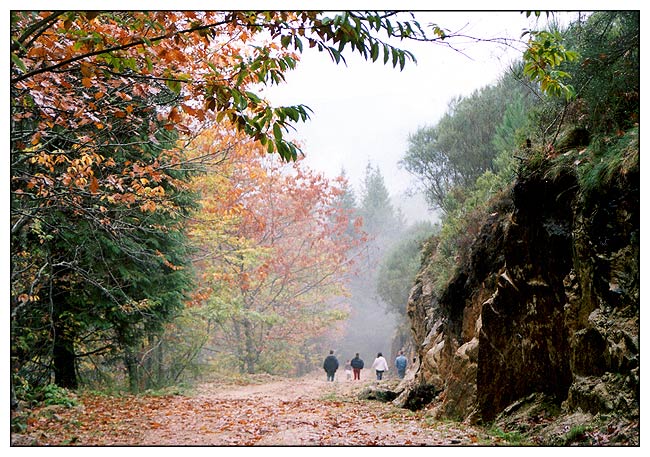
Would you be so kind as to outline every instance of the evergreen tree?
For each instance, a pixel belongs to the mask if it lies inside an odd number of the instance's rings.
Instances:
[[[363,222],[362,228],[367,235],[367,241],[357,256],[357,274],[350,278],[351,312],[341,350],[351,356],[357,352],[368,358],[380,351],[389,352],[396,327],[398,318],[376,292],[376,286],[379,267],[382,258],[399,237],[405,223],[401,212],[393,207],[389,193],[379,167],[374,167],[368,163],[360,194],[361,198],[357,211]]]
[[[366,172],[362,189],[359,213],[363,219],[363,226],[365,230],[372,237],[381,242],[382,249],[385,245],[385,241],[393,238],[396,234],[400,233],[404,225],[404,220],[400,210],[394,208],[391,202],[389,193],[379,167],[373,167],[369,162],[366,168]]]
[[[398,241],[383,258],[379,268],[377,285],[377,293],[388,306],[388,311],[398,315],[406,321],[406,306],[410,291],[415,281],[415,277],[421,265],[421,252],[424,244],[435,232],[435,227],[428,222],[421,222],[413,225],[404,232]]]
[[[16,305],[12,314],[12,360],[15,371],[21,379],[37,385],[50,383],[50,370],[57,385],[69,388],[78,388],[79,362],[87,355],[123,359],[128,369],[130,386],[135,390],[138,384],[135,354],[144,338],[161,331],[163,323],[169,320],[182,305],[183,298],[190,285],[191,272],[186,268],[188,256],[184,233],[184,220],[193,205],[193,196],[185,190],[183,184],[189,175],[189,169],[171,165],[178,134],[169,130],[151,112],[138,124],[115,122],[111,131],[93,135],[104,137],[105,146],[92,153],[76,146],[76,137],[84,129],[72,130],[55,129],[41,131],[42,136],[50,138],[48,152],[54,156],[64,150],[70,155],[69,161],[40,162],[35,160],[25,161],[16,155],[13,170],[17,192],[13,193],[12,208],[15,212],[12,233],[13,270],[12,287],[16,290],[36,290],[31,299],[25,299],[25,294],[15,293]],[[19,190],[20,178],[53,170],[66,170],[70,173],[83,167],[95,169],[90,176],[113,182],[112,193],[100,199],[97,195],[99,184],[91,184],[89,191],[75,195],[69,191],[75,180],[52,180],[49,188],[39,192],[39,199]],[[173,105],[176,99],[162,85],[159,96],[151,100],[132,94],[131,103],[145,111],[153,106]],[[29,117],[15,124],[16,139],[19,132],[33,128]],[[116,166],[131,167],[131,173],[119,176],[113,172]],[[163,171],[154,170],[153,163],[166,165]]]
[[[452,100],[447,111],[436,125],[420,128],[408,138],[408,150],[400,163],[412,174],[419,179],[425,191],[425,197],[432,208],[440,208],[446,213],[453,211],[462,195],[473,186],[477,178],[487,171],[495,172],[496,168],[495,159],[506,141],[510,143],[512,132],[506,130],[515,126],[503,124],[504,115],[512,116],[521,109],[527,110],[532,102],[530,90],[518,80],[515,73],[503,77],[494,85],[488,86],[476,91],[467,97],[459,97]],[[508,108],[513,104],[520,105],[512,108],[508,115]],[[525,123],[519,117],[516,121],[519,125]],[[513,153],[511,147],[507,153]],[[499,138],[495,144],[495,137]]]
[[[340,208],[342,214],[346,215],[348,218],[348,227],[345,234],[352,237],[359,237],[359,232],[355,226],[361,223],[361,217],[357,206],[356,197],[354,191],[350,185],[345,171],[343,168],[337,179],[341,185],[342,192],[336,199],[334,203],[335,207]]]

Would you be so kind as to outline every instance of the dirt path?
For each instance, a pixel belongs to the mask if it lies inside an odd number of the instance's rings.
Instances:
[[[344,445],[398,445],[417,446],[490,444],[490,439],[480,430],[461,424],[433,422],[422,413],[414,413],[385,403],[358,399],[357,393],[375,381],[356,382],[341,380],[332,383],[315,376],[305,378],[273,380],[260,384],[240,386],[214,383],[201,384],[193,396],[133,397],[83,397],[83,406],[77,408],[35,411],[27,432],[19,437],[12,436],[13,444],[96,445],[193,446],[217,445],[224,446],[275,445],[283,446]]]
[[[457,424],[434,424],[417,418],[413,413],[380,402],[358,400],[356,395],[373,381],[358,382],[338,381],[333,383],[314,377],[308,377],[295,380],[283,380],[260,385],[234,386],[203,385],[195,398],[176,398],[187,406],[181,409],[195,410],[200,419],[191,413],[183,417],[161,415],[155,418],[161,425],[143,436],[143,444],[240,445],[434,445],[470,445],[480,443],[479,431]],[[199,424],[201,433],[195,433]]]

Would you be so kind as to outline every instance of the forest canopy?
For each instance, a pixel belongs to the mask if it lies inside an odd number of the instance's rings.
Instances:
[[[454,35],[435,24],[420,25],[412,14],[389,12],[188,11],[184,12],[73,11],[11,12],[10,123],[11,363],[13,388],[23,396],[51,383],[70,388],[118,380],[134,391],[177,381],[216,348],[224,365],[244,372],[306,370],[314,367],[314,358],[336,335],[350,311],[345,298],[359,284],[350,279],[360,252],[377,265],[404,225],[398,210],[389,205],[380,172],[369,167],[358,209],[348,194],[346,179],[329,180],[303,166],[301,145],[287,139],[287,133],[311,117],[307,105],[275,106],[261,96],[263,86],[282,84],[306,48],[316,49],[335,64],[345,64],[346,55],[357,53],[367,60],[400,69],[415,62],[414,54],[393,44],[398,38],[447,44]],[[616,179],[619,168],[639,165],[631,144],[638,133],[639,62],[639,13],[614,11],[590,14],[564,30],[530,31],[522,62],[495,84],[451,101],[440,122],[412,133],[403,165],[419,179],[432,206],[444,210],[445,218],[436,238],[440,284],[444,283],[477,229],[486,201],[509,186],[525,166],[561,157],[574,162],[586,193],[601,179]],[[396,282],[414,274],[417,248],[426,244],[419,232],[406,257],[393,253],[381,272]],[[407,286],[397,294],[379,291],[400,315]],[[616,154],[604,153],[611,142],[621,142]],[[565,126],[576,125],[573,139]],[[376,282],[378,271],[366,271]]]
[[[402,68],[415,56],[389,43],[389,37],[425,37],[425,32],[413,18],[402,19],[396,13],[352,12],[325,14],[318,12],[184,12],[72,11],[42,12],[13,11],[11,17],[11,335],[12,385],[25,391],[51,382],[74,389],[82,381],[101,380],[112,367],[124,365],[131,391],[179,374],[163,373],[167,343],[177,330],[168,326],[200,297],[213,303],[230,268],[239,268],[240,297],[232,297],[231,307],[245,302],[251,291],[267,283],[266,306],[326,289],[327,281],[311,289],[304,271],[313,271],[311,278],[329,278],[333,262],[346,263],[345,244],[335,230],[346,222],[329,207],[337,185],[295,168],[293,176],[262,165],[260,154],[272,153],[286,161],[300,158],[300,146],[286,139],[287,130],[310,117],[307,106],[273,106],[259,95],[260,86],[281,84],[305,47],[314,47],[339,64],[349,52],[359,53],[366,59]],[[280,257],[281,233],[272,216],[251,212],[253,206],[290,193],[296,197],[295,217],[306,221],[299,226],[306,250],[318,245],[320,254],[312,266],[269,264],[270,255]],[[249,327],[251,322],[278,325],[286,316],[245,307],[235,308],[244,321],[231,324]],[[241,200],[210,201],[206,199],[221,186],[230,186],[235,196],[242,186],[259,185],[266,176],[267,190],[257,189]],[[212,293],[201,295],[209,257],[198,258],[206,248],[218,251],[219,266],[211,281]],[[250,175],[237,181],[218,181],[218,172],[227,176],[236,156],[250,164]],[[173,346],[184,350],[177,356],[186,361],[196,354],[197,339]],[[196,147],[206,128],[219,133],[206,146]],[[257,233],[238,233],[247,217],[259,227]],[[247,367],[254,367],[253,353],[260,347],[250,347]],[[219,218],[208,218],[205,212],[214,206]],[[290,175],[294,184],[276,181]],[[250,149],[246,155],[233,152],[242,147]],[[200,231],[201,224],[211,224],[206,233]],[[336,249],[325,249],[337,237]],[[322,330],[314,321],[314,337]],[[223,320],[207,318],[210,325]],[[323,319],[338,319],[336,313]]]

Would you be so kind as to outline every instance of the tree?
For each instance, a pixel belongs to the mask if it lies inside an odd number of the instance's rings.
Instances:
[[[348,217],[348,229],[346,230],[346,234],[351,237],[360,237],[360,241],[365,241],[366,233],[359,230],[363,223],[363,220],[359,213],[357,206],[355,193],[351,187],[344,169],[343,168],[337,180],[341,185],[342,192],[336,199],[334,206],[341,209],[339,210]]]
[[[12,148],[21,149],[21,135],[33,128],[38,130],[38,142],[12,156],[12,252],[16,253],[12,280],[14,340],[18,345],[30,338],[32,343],[15,349],[15,368],[23,371],[37,361],[46,377],[49,346],[56,383],[65,387],[77,387],[77,361],[85,353],[99,354],[120,348],[128,353],[146,332],[153,331],[181,305],[183,293],[189,285],[188,272],[182,268],[186,254],[180,222],[191,206],[191,198],[182,183],[187,172],[173,167],[180,151],[174,148],[177,135],[165,129],[150,110],[152,103],[144,97],[125,93],[133,109],[151,113],[136,125],[116,119],[109,131],[95,135],[106,143],[92,147],[84,139],[93,135],[95,127],[87,124],[72,130],[49,124],[33,125],[40,112],[33,105],[16,124],[12,138]],[[133,385],[137,382],[133,366],[127,362]],[[50,320],[49,330],[35,323],[41,319]],[[72,97],[77,88],[69,87]],[[81,344],[89,339],[95,343]]]
[[[376,286],[378,294],[388,306],[390,311],[398,315],[403,319],[406,319],[406,306],[411,289],[421,265],[421,253],[424,242],[434,234],[434,228],[429,222],[420,222],[406,229],[400,239],[390,250],[382,260],[379,269]]]
[[[221,351],[230,354],[240,363],[240,371],[252,373],[262,370],[274,372],[280,367],[296,369],[292,361],[307,342],[331,330],[334,324],[346,315],[340,303],[345,294],[342,279],[351,266],[349,254],[358,242],[358,236],[350,236],[346,233],[349,227],[348,215],[335,204],[342,194],[342,181],[332,182],[306,169],[301,160],[289,165],[271,157],[264,157],[259,145],[232,134],[223,136],[213,135],[198,139],[203,147],[219,149],[223,144],[235,145],[218,168],[196,179],[196,185],[202,196],[202,208],[192,229],[192,240],[200,249],[195,264],[200,276],[200,287],[205,293],[203,306],[218,328],[215,335],[226,349]]]
[[[390,310],[376,293],[376,284],[379,266],[382,258],[400,237],[405,225],[401,212],[393,206],[381,170],[368,162],[361,188],[360,199],[356,212],[360,217],[362,223],[361,228],[365,234],[364,242],[360,247],[358,258],[358,268],[356,274],[350,275],[348,279],[351,296],[351,308],[340,350],[352,354],[359,352],[367,356],[380,350],[388,351],[396,321],[396,315],[386,313]]]
[[[388,43],[393,37],[444,42],[449,36],[436,25],[428,33],[413,19],[402,20],[396,12],[344,12],[331,17],[319,12],[190,11],[186,12],[63,11],[53,12],[14,11],[11,15],[11,146],[12,340],[16,342],[11,352],[19,370],[34,362],[45,381],[53,360],[59,383],[74,387],[76,349],[86,329],[93,335],[93,351],[113,350],[115,346],[98,342],[117,341],[129,364],[133,359],[129,353],[145,333],[173,314],[187,289],[183,241],[184,218],[192,199],[185,187],[196,161],[187,162],[182,142],[209,124],[227,124],[286,160],[299,158],[300,148],[285,139],[286,131],[310,116],[306,106],[273,107],[258,94],[259,85],[281,84],[287,71],[293,69],[305,44],[326,53],[337,63],[344,60],[344,52],[357,52],[367,59],[402,68],[415,56]],[[161,300],[152,292],[160,285],[169,286]],[[33,358],[38,347],[45,356]],[[110,304],[121,312],[112,315]]]
[[[626,130],[639,122],[640,69],[639,60],[640,20],[639,11],[604,11],[591,14],[584,20],[577,21],[567,27],[561,34],[568,48],[575,50],[579,57],[568,61],[564,61],[561,68],[569,74],[575,90],[575,98],[559,108],[570,116],[569,121],[577,120],[581,127],[588,128],[593,136],[606,133]]]
[[[15,12],[12,16],[12,85],[20,89],[35,90],[41,82],[42,97],[34,98],[35,103],[64,108],[58,117],[53,109],[50,116],[57,124],[72,123],[74,115],[83,109],[89,123],[99,123],[108,113],[93,109],[93,98],[71,101],[58,91],[57,76],[76,72],[79,85],[89,89],[90,95],[111,93],[124,84],[136,84],[139,90],[153,95],[148,86],[150,81],[162,81],[183,98],[179,108],[189,117],[204,120],[213,112],[218,122],[226,118],[238,129],[262,142],[270,152],[277,151],[283,158],[297,158],[297,147],[283,139],[283,134],[292,122],[309,117],[305,106],[274,108],[247,88],[254,84],[276,84],[283,81],[285,72],[295,67],[296,55],[288,49],[301,52],[305,44],[328,53],[335,62],[345,61],[343,53],[347,48],[375,62],[383,55],[384,62],[403,68],[407,60],[414,60],[414,56],[375,36],[380,31],[386,31],[387,35],[425,39],[425,33],[415,20],[396,20],[396,13],[360,12],[344,12],[331,18],[315,11],[289,12],[212,11],[166,12],[74,12]],[[181,131],[191,127],[180,122],[177,111],[171,110],[165,114]],[[110,113],[137,119],[133,113],[116,106]],[[261,37],[268,32],[272,41]]]
[[[494,140],[499,128],[506,128],[501,125],[509,105],[524,101],[526,107],[530,102],[530,91],[513,76],[505,76],[494,86],[486,86],[474,92],[468,97],[459,97],[451,101],[447,111],[435,126],[420,128],[408,138],[408,149],[400,163],[408,171],[417,177],[424,188],[427,201],[434,208],[439,208],[448,214],[457,203],[454,194],[461,195],[464,189],[470,189],[478,177],[487,171],[495,171],[494,161],[498,152]],[[504,131],[500,129],[499,134],[503,135]]]
[[[345,13],[329,19],[316,12],[13,12],[11,16],[11,136],[12,332],[14,369],[28,382],[49,383],[49,367],[53,362],[56,382],[69,387],[77,386],[76,364],[85,335],[93,341],[86,352],[97,354],[121,347],[136,385],[131,352],[145,333],[173,315],[187,289],[182,220],[191,202],[185,189],[190,163],[186,162],[181,145],[174,144],[179,134],[189,135],[206,122],[227,122],[285,159],[296,158],[299,149],[282,135],[292,123],[309,117],[305,106],[273,107],[251,90],[256,84],[278,84],[296,63],[297,57],[288,47],[299,53],[304,41],[340,61],[346,47],[376,61],[381,50],[401,68],[412,55],[376,38],[373,33],[397,25],[411,27],[409,22],[394,22],[395,14]],[[260,38],[268,31],[271,39]]]
[[[403,218],[399,210],[394,208],[390,200],[390,196],[383,177],[380,170],[377,166],[373,168],[371,164],[367,163],[366,170],[361,195],[359,213],[363,220],[363,224],[364,230],[376,237],[389,237],[396,232],[400,231],[403,224]]]

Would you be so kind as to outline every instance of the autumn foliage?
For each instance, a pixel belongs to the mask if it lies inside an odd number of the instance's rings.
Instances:
[[[307,169],[302,161],[284,163],[276,157],[265,155],[260,145],[230,132],[214,129],[205,132],[195,140],[193,154],[200,156],[210,155],[210,150],[229,150],[227,156],[212,170],[194,180],[193,186],[201,196],[201,210],[191,225],[190,238],[197,249],[195,264],[199,280],[196,306],[203,307],[217,329],[210,339],[225,354],[232,355],[241,371],[254,372],[260,367],[272,372],[282,368],[296,370],[296,358],[302,363],[313,356],[306,347],[307,342],[335,329],[335,322],[345,317],[345,278],[352,264],[351,252],[362,240],[361,232],[348,233],[349,217],[336,202],[342,191],[342,180],[331,181]]]
[[[326,298],[342,293],[334,281],[345,260],[346,239],[337,236],[340,219],[329,206],[336,188],[298,165],[290,171],[259,156],[270,152],[285,160],[298,160],[301,148],[286,139],[286,131],[310,116],[307,106],[273,106],[259,94],[262,86],[283,83],[285,73],[294,68],[304,47],[317,48],[338,63],[346,50],[402,68],[414,56],[377,37],[380,30],[390,36],[420,33],[417,23],[395,21],[394,13],[346,12],[330,17],[319,12],[169,11],[158,12],[116,11],[11,12],[11,276],[12,386],[22,391],[51,383],[75,389],[80,381],[102,380],[101,370],[127,378],[131,390],[141,390],[166,361],[162,343],[170,322],[180,315],[186,303],[215,287],[206,297],[217,297],[245,318],[231,319],[230,337],[248,326],[256,332],[248,347],[248,368],[259,362],[249,355],[267,350],[260,341],[270,335],[291,345],[323,330],[341,314],[324,312]],[[221,199],[208,205],[204,197],[192,237],[219,254],[201,260],[187,241],[187,231],[201,188],[190,181],[200,173],[217,171],[220,158],[229,182],[217,183],[218,176],[205,176],[204,186],[214,186]],[[187,145],[205,128],[222,129],[235,144],[221,137],[219,155],[200,157],[188,155]],[[244,143],[258,158],[259,163],[233,151]],[[212,225],[215,233],[199,235],[201,220]],[[195,279],[191,266],[198,266],[201,276]],[[219,185],[228,187],[231,193],[219,193]],[[223,324],[222,314],[209,322]],[[204,275],[215,268],[209,282]]]

